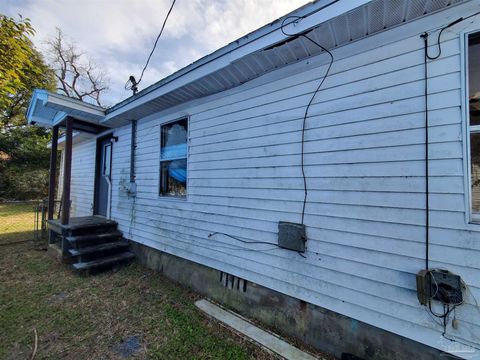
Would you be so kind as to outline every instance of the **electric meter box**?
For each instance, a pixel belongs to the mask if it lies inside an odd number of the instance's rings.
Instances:
[[[431,269],[427,270],[422,270],[416,275],[417,295],[419,302],[423,305],[427,305],[429,300],[436,300],[447,305],[456,305],[461,304],[463,300],[462,287],[462,282],[460,276],[452,273],[450,271],[437,269]]]
[[[306,235],[305,234],[305,226],[302,224],[287,222],[280,221],[278,225],[278,243],[279,247],[300,252],[304,252],[305,250]]]

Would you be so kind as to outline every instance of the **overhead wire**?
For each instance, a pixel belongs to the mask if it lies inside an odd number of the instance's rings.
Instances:
[[[319,7],[312,11],[302,16],[302,18],[306,18],[334,5],[340,1],[341,0],[333,0],[328,3],[324,5]],[[202,62],[202,65],[205,65],[214,61],[219,57],[211,57],[211,58]],[[277,28],[272,28],[271,30],[260,36],[263,37],[267,36],[270,34],[278,30]],[[184,72],[184,74],[190,73],[191,72],[198,68],[196,67],[192,67]],[[251,39],[248,41],[244,42],[239,46],[244,46],[248,44],[252,41],[255,41],[255,39]],[[222,54],[223,57],[226,54],[230,53],[235,50],[231,49]],[[128,82],[125,85],[125,89],[132,89],[132,87],[131,86],[127,87],[130,81],[126,81]],[[149,90],[151,91],[155,88],[153,87]]]
[[[152,49],[143,68],[140,76],[137,82],[135,79],[132,74],[129,79],[125,85],[125,89],[130,90],[136,89],[133,91],[135,92],[137,88],[137,87],[141,82],[143,78],[145,72],[148,66],[152,56],[156,48],[158,42],[163,32],[170,15],[177,0],[173,0],[161,27],[160,31],[157,36]],[[129,83],[131,83],[130,87]]]

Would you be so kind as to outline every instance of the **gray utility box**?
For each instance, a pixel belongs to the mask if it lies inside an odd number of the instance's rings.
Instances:
[[[280,221],[278,225],[278,243],[279,247],[287,249],[301,252],[305,251],[306,236],[305,231],[305,226],[302,224],[287,222]]]
[[[446,305],[458,305],[463,302],[462,283],[461,277],[446,270],[438,269],[428,269],[426,270],[422,270],[416,275],[417,291],[417,295],[419,302],[423,305],[427,305],[430,300],[436,300]]]

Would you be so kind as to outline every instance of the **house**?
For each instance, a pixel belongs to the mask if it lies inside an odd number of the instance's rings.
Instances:
[[[27,116],[31,124],[54,127],[53,152],[57,144],[58,128],[66,128],[62,154],[63,226],[81,217],[97,214],[117,223],[139,261],[244,314],[336,356],[349,353],[365,359],[437,359],[446,354],[462,358],[480,358],[480,179],[478,101],[480,84],[480,1],[452,0],[318,0],[218,50],[106,110],[39,89],[34,93]]]

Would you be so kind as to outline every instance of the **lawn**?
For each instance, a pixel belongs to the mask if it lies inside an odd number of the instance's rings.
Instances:
[[[34,202],[19,202],[17,203],[0,203],[0,244],[5,242],[29,240],[33,239],[34,219]]]
[[[272,355],[251,344],[203,315],[194,305],[198,295],[150,270],[134,264],[117,271],[89,277],[77,277],[66,267],[43,251],[36,250],[32,242],[12,245],[0,245],[0,359],[31,359],[37,338],[37,349],[35,359],[238,359],[273,359]],[[9,232],[8,224],[24,217],[26,211],[8,211],[1,207],[0,236],[4,244],[13,240],[32,238],[30,219],[24,224],[26,228]],[[18,237],[17,233],[23,233],[24,237]]]

